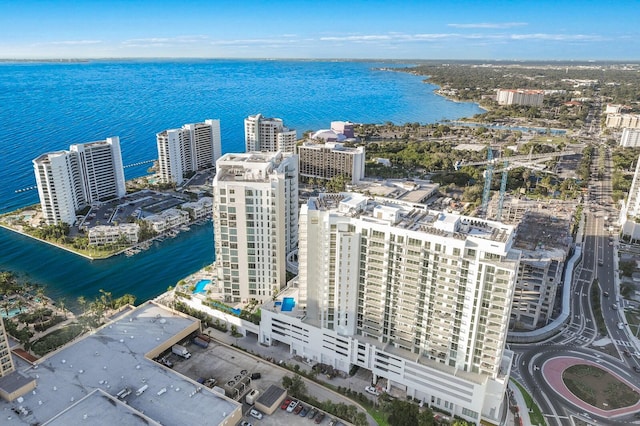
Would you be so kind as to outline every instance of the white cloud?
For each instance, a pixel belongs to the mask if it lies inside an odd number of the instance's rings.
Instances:
[[[103,43],[103,41],[99,40],[69,40],[67,41],[53,41],[49,42],[37,43],[39,45],[90,45]]]
[[[452,23],[446,25],[454,28],[461,28],[484,29],[503,29],[523,26],[527,26],[529,23],[521,22],[506,22],[504,23],[468,23],[464,24],[460,23]]]

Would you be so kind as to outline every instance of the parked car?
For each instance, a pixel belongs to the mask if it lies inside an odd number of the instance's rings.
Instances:
[[[326,415],[324,412],[320,412],[316,417],[314,423],[316,424],[320,424],[324,419]]]
[[[255,409],[251,409],[249,413],[249,415],[257,419],[262,419],[263,415],[261,412]]]
[[[294,414],[296,415],[300,414],[300,413],[305,407],[304,408],[303,404],[298,404],[293,411]]]
[[[292,400],[286,410],[287,412],[291,413],[295,409],[298,404],[298,401],[294,400]]]
[[[287,398],[282,403],[280,407],[282,410],[286,410],[291,402],[291,399]]]
[[[299,415],[302,417],[306,417],[309,412],[309,407],[305,407],[300,411]]]
[[[308,418],[311,419],[312,419],[317,415],[318,411],[316,408],[312,408],[308,415]]]
[[[256,380],[261,378],[261,373],[257,372],[251,374],[251,378],[252,380]]]
[[[373,395],[377,396],[381,395],[380,394],[376,388],[372,386],[366,386],[365,389],[366,392]]]

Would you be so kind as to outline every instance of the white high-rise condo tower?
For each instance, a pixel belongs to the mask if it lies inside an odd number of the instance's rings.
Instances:
[[[220,120],[208,119],[201,123],[185,124],[181,129],[169,129],[157,134],[158,163],[159,169],[158,173],[161,182],[181,184],[187,174],[200,170],[213,167],[221,154]]]
[[[58,151],[43,154],[33,160],[34,169],[43,216],[47,225],[65,223],[73,225],[76,219],[76,211],[91,203],[124,196],[126,192],[124,174],[119,141],[119,137],[110,137],[105,140],[80,144],[72,144],[69,151]]]
[[[394,386],[406,391],[409,396],[477,423],[484,419],[496,422],[501,416],[513,353],[504,349],[520,253],[512,248],[514,228],[497,222],[428,210],[426,206],[397,200],[371,199],[360,194],[342,193],[311,198],[300,210],[298,286],[282,294],[294,298],[296,309],[263,304],[259,341],[264,344],[283,343],[290,346],[291,353],[347,372],[354,365],[371,370],[376,384],[389,390]]]
[[[245,127],[245,135],[246,151],[249,152],[255,151],[272,152],[295,153],[295,149],[297,137],[296,131],[285,127],[282,120],[278,118],[265,118],[260,114],[247,117],[244,121]]]
[[[214,199],[214,229],[217,277],[219,283],[223,283],[225,302],[238,302],[254,299],[265,301],[286,284],[286,257],[296,248],[298,228],[298,187],[297,158],[294,154],[250,152],[239,154],[225,154],[217,161],[215,178],[213,183]]]

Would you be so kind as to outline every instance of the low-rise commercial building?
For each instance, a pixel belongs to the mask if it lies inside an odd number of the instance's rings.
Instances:
[[[17,369],[26,377],[37,382],[37,388],[21,396],[19,413],[12,411],[17,405],[7,402],[0,402],[0,409],[9,423],[19,425],[68,425],[89,424],[93,426],[132,425],[202,425],[205,418],[208,425],[236,426],[242,418],[242,404],[225,397],[154,361],[155,357],[169,350],[172,345],[183,341],[201,329],[199,320],[151,302],[146,303],[123,314],[98,330],[40,359],[33,366],[20,361]]]
[[[137,223],[126,223],[111,226],[107,225],[100,225],[93,227],[88,230],[89,245],[96,246],[101,246],[115,243],[122,240],[126,244],[137,244],[140,227]]]

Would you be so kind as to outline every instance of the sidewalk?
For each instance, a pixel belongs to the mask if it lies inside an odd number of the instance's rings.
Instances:
[[[510,408],[508,412],[506,426],[532,426],[529,416],[528,408],[523,395],[518,387],[514,383],[510,383],[508,387],[509,402]]]

